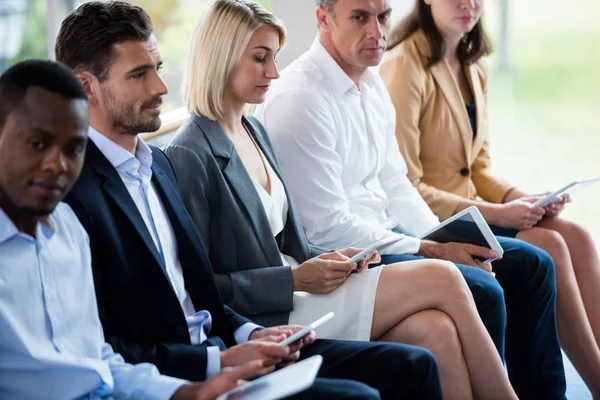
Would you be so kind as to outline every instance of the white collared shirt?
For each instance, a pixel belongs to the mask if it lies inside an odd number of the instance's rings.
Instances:
[[[370,70],[365,71],[359,89],[316,38],[310,50],[287,67],[272,85],[265,102],[257,109],[257,116],[269,134],[288,188],[308,237],[313,244],[329,248],[366,247],[379,240],[394,237],[400,240],[384,250],[382,254],[414,254],[419,250],[420,240],[414,238],[440,223],[407,177],[407,167],[400,153],[395,137],[395,110],[385,87],[378,74]],[[407,233],[404,238],[392,229]]]
[[[142,217],[165,264],[167,274],[185,315],[192,344],[199,344],[207,340],[212,326],[212,316],[207,310],[196,311],[189,295],[185,288],[184,278],[175,234],[163,204],[157,194],[152,181],[152,152],[150,148],[141,138],[137,139],[135,156],[90,126],[88,133],[89,137],[116,170],[128,191]],[[214,375],[220,371],[220,351],[218,346],[210,346],[208,349],[207,378]],[[259,328],[257,324],[246,323],[233,332],[237,343],[242,343],[246,341],[253,330]]]

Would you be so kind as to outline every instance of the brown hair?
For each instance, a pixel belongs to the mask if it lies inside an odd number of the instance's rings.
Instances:
[[[390,50],[407,39],[420,28],[427,38],[431,48],[431,54],[428,65],[429,67],[437,63],[443,59],[445,51],[445,43],[437,27],[433,18],[430,6],[426,4],[423,0],[416,0],[414,10],[396,26],[392,31],[389,36],[387,49]],[[471,31],[465,34],[459,43],[457,50],[457,56],[460,62],[467,65],[477,62],[481,57],[489,55],[493,50],[491,42],[484,28],[482,18],[480,19]]]
[[[115,57],[113,45],[131,40],[147,42],[153,32],[153,28],[150,18],[142,8],[120,1],[111,1],[107,2],[93,1],[84,4],[69,14],[62,23],[55,46],[56,59],[77,72],[87,71],[93,74],[101,82],[108,78],[108,70]]]

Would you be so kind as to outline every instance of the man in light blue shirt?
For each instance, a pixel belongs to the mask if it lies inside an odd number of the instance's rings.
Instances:
[[[161,375],[154,365],[146,363],[135,365],[128,364],[105,342],[98,313],[93,281],[88,235],[69,206],[60,202],[72,187],[82,168],[87,139],[88,117],[87,97],[75,75],[67,68],[49,61],[26,61],[9,69],[0,78],[0,398],[20,399],[125,398],[148,399],[185,399],[212,398],[236,386],[238,380],[258,372],[262,367],[261,361],[252,363],[234,371],[227,371],[202,384],[190,384],[184,380]]]

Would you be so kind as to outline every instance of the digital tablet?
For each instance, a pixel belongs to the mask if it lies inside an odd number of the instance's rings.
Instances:
[[[301,339],[305,336],[309,334],[310,332],[331,319],[335,316],[334,312],[329,312],[329,313],[320,318],[312,323],[306,326],[302,329],[293,334],[282,341],[278,343],[285,346],[286,346],[291,344]]]
[[[373,254],[381,248],[385,247],[403,239],[405,234],[401,234],[393,237],[386,238],[374,243],[360,252],[355,255],[348,260],[350,262],[355,262],[357,263],[362,260],[367,260],[373,256]]]
[[[570,183],[540,199],[534,203],[535,206],[544,207],[552,203],[559,202],[562,200],[562,196],[567,195],[571,195],[581,190],[586,188],[595,182],[600,181],[600,177],[590,178],[581,180],[577,180]]]
[[[217,400],[275,400],[287,397],[309,388],[312,385],[322,363],[323,358],[319,355],[315,355],[311,357],[289,366],[276,371],[240,386],[218,397]]]
[[[433,241],[441,243],[447,243],[451,242],[466,243],[488,248],[495,251],[499,257],[481,261],[488,263],[502,256],[503,249],[478,209],[473,205],[446,220],[430,231],[421,236],[420,239]]]

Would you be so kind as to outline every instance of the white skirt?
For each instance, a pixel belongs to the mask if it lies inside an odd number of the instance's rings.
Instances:
[[[335,317],[320,327],[316,329],[317,337],[323,339],[370,341],[375,299],[380,274],[383,267],[381,266],[350,275],[345,283],[329,294],[312,294],[305,292],[294,292],[294,309],[290,314],[289,323],[293,325],[307,325],[331,311],[335,312]]]

